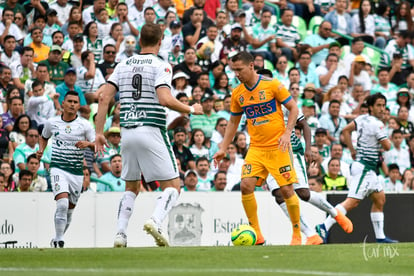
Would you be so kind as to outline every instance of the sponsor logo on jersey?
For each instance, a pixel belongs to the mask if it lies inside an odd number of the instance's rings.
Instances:
[[[244,103],[244,97],[242,96],[240,96],[239,99],[240,104],[243,105]]]
[[[276,103],[275,99],[272,99],[272,100],[268,102],[244,106],[243,109],[248,119],[254,119],[256,118],[265,116],[272,113],[276,112]]]
[[[279,168],[279,172],[282,174],[286,172],[292,171],[291,170],[291,166],[289,165],[282,167]]]
[[[266,100],[266,98],[265,91],[263,90],[261,91],[259,91],[259,100],[261,101]]]
[[[69,132],[70,134],[72,130],[71,129],[70,125],[67,125],[65,129],[65,132],[69,134]]]

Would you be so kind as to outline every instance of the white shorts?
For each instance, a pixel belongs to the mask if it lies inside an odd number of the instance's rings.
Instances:
[[[351,184],[349,188],[348,197],[357,199],[361,200],[368,196],[374,192],[379,192],[383,190],[383,187],[379,180],[377,175],[375,171],[366,169],[362,163],[358,162],[353,162],[350,169],[351,177]]]
[[[83,180],[84,175],[75,175],[58,168],[53,167],[50,171],[51,177],[51,183],[54,196],[55,198],[59,194],[64,193],[68,193],[69,202],[76,205],[79,198],[82,190]]]
[[[173,179],[179,177],[179,171],[174,153],[166,131],[163,131],[156,127],[142,126],[140,127],[130,129],[122,128],[121,135],[121,145],[122,165],[123,165],[121,178],[127,181],[135,181],[141,179],[141,172],[147,182],[167,180]]]
[[[294,153],[293,156],[293,165],[297,175],[298,183],[294,183],[293,185],[294,189],[309,188],[307,178],[306,164],[305,161],[304,156],[298,153]],[[280,188],[278,184],[274,178],[271,174],[269,174],[266,180],[267,183],[270,191],[272,191]]]

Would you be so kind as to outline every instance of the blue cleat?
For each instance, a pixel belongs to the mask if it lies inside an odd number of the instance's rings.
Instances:
[[[376,242],[379,243],[397,243],[400,241],[391,239],[388,237],[383,238],[385,239],[376,239]]]
[[[322,239],[324,244],[327,244],[328,242],[329,233],[326,229],[325,225],[323,224],[319,224],[318,226],[317,224],[315,228],[317,233]]]

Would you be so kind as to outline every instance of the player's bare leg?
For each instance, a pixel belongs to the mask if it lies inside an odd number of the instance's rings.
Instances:
[[[292,235],[291,245],[301,245],[302,243],[301,235],[300,231],[300,209],[299,200],[295,192],[294,191],[293,186],[292,184],[288,184],[280,187],[280,191],[286,203],[287,208],[292,225],[293,234]]]
[[[120,201],[118,211],[117,229],[117,233],[114,242],[114,247],[127,247],[127,237],[126,233],[128,226],[129,221],[134,209],[135,201],[140,189],[141,180],[137,180],[135,181],[126,181],[126,189]]]
[[[255,229],[257,237],[256,245],[262,245],[265,241],[260,229],[260,227],[257,212],[257,204],[254,192],[256,185],[257,179],[254,177],[247,178],[243,178],[241,182],[242,203],[247,217],[250,225]]]
[[[161,225],[165,219],[169,212],[175,204],[178,199],[180,191],[180,185],[179,178],[174,178],[174,179],[163,181],[159,181],[161,185],[162,193],[157,199],[155,208],[151,218],[144,224],[144,230],[149,234],[153,236],[157,245],[166,247],[169,246],[168,239],[162,230]]]
[[[386,200],[385,194],[384,191],[380,191],[382,192],[375,192],[370,195],[370,199],[371,199],[373,203],[371,209],[371,215],[370,213],[371,220],[376,238],[376,241],[380,243],[394,243],[398,242],[398,241],[391,239],[387,237],[386,236],[384,232],[384,217],[383,208],[385,204]]]

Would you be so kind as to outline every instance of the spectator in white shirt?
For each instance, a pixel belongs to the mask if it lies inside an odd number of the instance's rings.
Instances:
[[[384,160],[385,164],[389,165],[392,164],[397,164],[400,170],[401,175],[407,169],[411,167],[410,160],[409,151],[407,147],[402,147],[403,137],[401,130],[397,129],[392,132],[391,140],[393,144],[393,146],[391,150],[385,152],[384,155]]]

